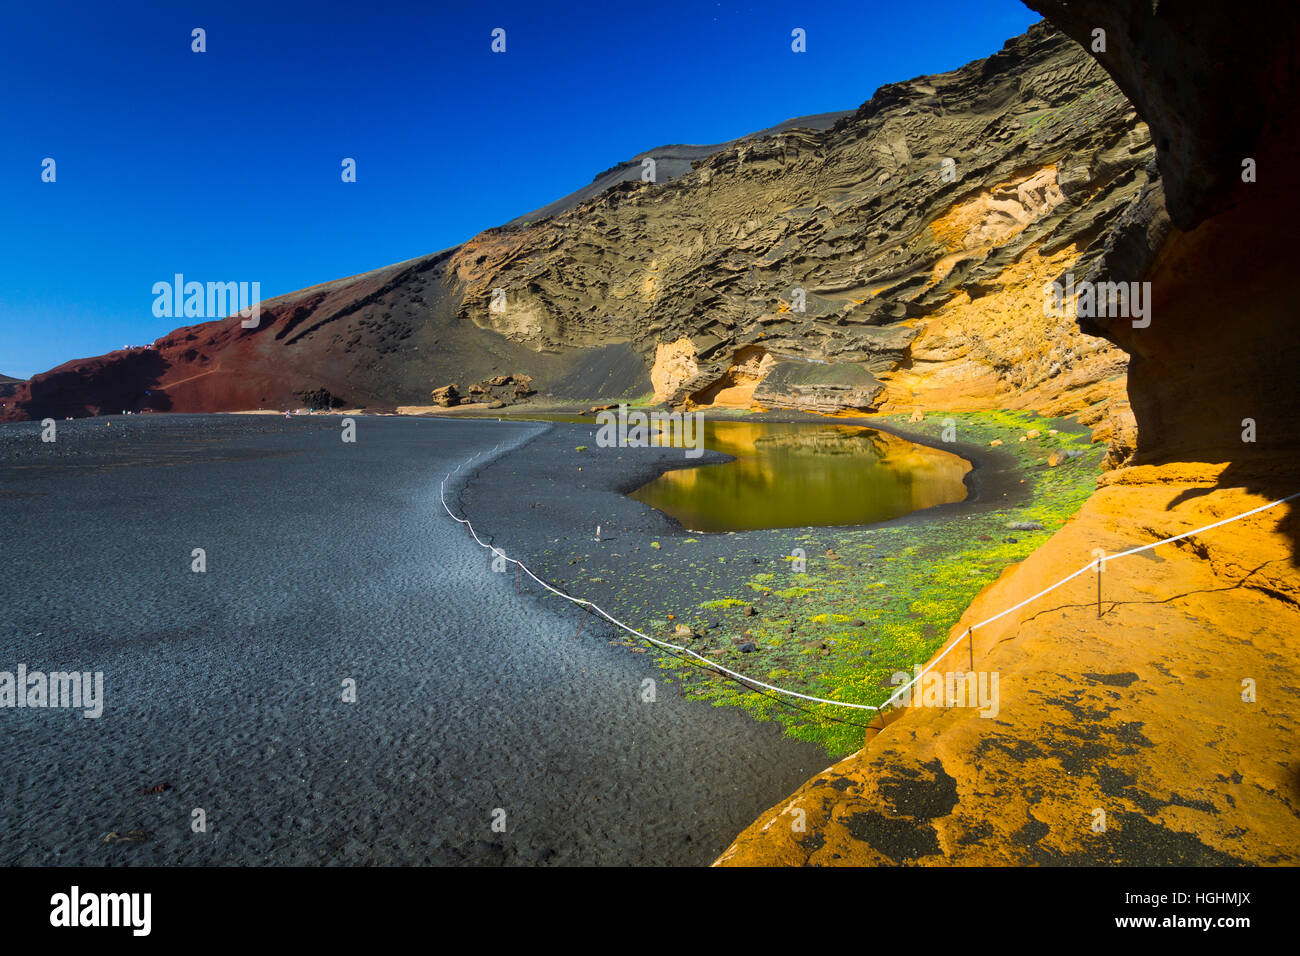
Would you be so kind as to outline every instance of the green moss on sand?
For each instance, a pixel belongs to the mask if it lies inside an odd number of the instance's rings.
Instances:
[[[722,639],[706,637],[692,648],[737,671],[803,693],[832,700],[880,706],[892,691],[891,677],[929,659],[972,600],[1009,565],[1024,559],[1075,514],[1093,490],[1105,449],[1074,422],[1046,419],[1030,412],[936,413],[921,423],[907,423],[905,415],[883,417],[883,421],[937,439],[950,418],[961,442],[985,446],[996,438],[1014,459],[1027,492],[1020,504],[984,509],[926,521],[860,529],[821,529],[798,540],[834,538],[834,548],[823,555],[808,551],[806,570],[754,574],[738,588],[740,595],[714,596],[695,605],[697,611],[724,612]],[[860,749],[874,712],[798,702],[798,710],[671,656],[661,655],[659,662],[682,682],[687,695],[721,706],[741,706],[759,718],[779,720],[791,736],[819,743],[834,757]],[[676,608],[677,623],[691,622],[690,609]],[[1041,530],[1011,530],[1011,525],[1041,525]],[[746,616],[738,609],[753,604],[758,615]],[[758,648],[745,654],[738,649],[745,640]],[[1053,452],[1061,458],[1058,466],[1047,465]],[[1019,441],[1033,429],[1039,436]]]

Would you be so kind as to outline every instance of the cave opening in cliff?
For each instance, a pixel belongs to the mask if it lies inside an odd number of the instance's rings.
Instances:
[[[753,403],[755,393],[775,361],[767,349],[759,345],[750,345],[738,349],[733,355],[729,368],[714,382],[690,395],[689,404],[696,406],[705,406],[748,409]]]

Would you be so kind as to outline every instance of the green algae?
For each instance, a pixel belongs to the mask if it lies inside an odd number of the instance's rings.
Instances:
[[[890,679],[898,672],[909,673],[938,650],[969,603],[1009,565],[1023,560],[1074,515],[1094,489],[1104,450],[1073,422],[1043,418],[1030,412],[1001,412],[933,414],[927,422],[907,423],[905,415],[883,417],[885,422],[937,439],[950,420],[961,442],[982,446],[1001,438],[1002,452],[1012,460],[1026,491],[1018,503],[984,508],[919,522],[833,531],[834,548],[824,555],[808,551],[805,572],[755,573],[741,585],[752,597],[701,594],[704,582],[694,582],[696,612],[727,611],[718,640],[712,634],[694,649],[729,668],[810,696],[859,704],[884,705],[894,687]],[[719,706],[741,706],[756,717],[780,721],[788,735],[820,744],[834,757],[860,749],[875,712],[764,696],[686,661],[664,654],[658,662],[683,683],[686,695]],[[676,623],[704,624],[699,612],[693,622],[684,597]],[[1042,530],[1008,531],[1011,522],[1042,524]],[[830,533],[796,536],[801,543],[829,539]],[[742,639],[758,646],[754,652],[741,654],[735,645]],[[758,615],[744,618],[734,609],[752,603]],[[1017,439],[1035,428],[1041,435],[1023,442]],[[1050,468],[1046,459],[1057,452],[1062,463]]]

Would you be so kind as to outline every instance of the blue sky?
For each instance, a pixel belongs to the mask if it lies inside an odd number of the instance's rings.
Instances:
[[[179,273],[200,281],[260,281],[263,299],[442,249],[566,194],[617,162],[662,143],[716,143],[804,114],[855,108],[882,84],[947,70],[991,53],[1039,18],[1016,0],[803,2],[520,3],[494,0],[454,3],[355,2],[67,3],[9,4],[0,33],[0,211],[7,240],[0,261],[0,373],[27,376],[70,360],[153,340],[183,322],[153,316],[151,285]],[[807,53],[791,53],[790,33],[797,26],[807,33]],[[342,158],[357,159],[357,183],[340,181]],[[191,29],[206,29],[207,53],[191,52]],[[494,27],[506,29],[506,54],[489,50]],[[40,181],[45,156],[56,160],[57,182]]]

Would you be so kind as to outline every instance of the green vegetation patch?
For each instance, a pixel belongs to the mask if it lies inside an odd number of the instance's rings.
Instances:
[[[754,573],[737,588],[748,597],[718,596],[670,610],[677,620],[704,630],[691,649],[747,676],[828,700],[883,705],[893,689],[891,678],[899,671],[910,675],[936,652],[971,601],[1009,565],[1023,560],[1073,516],[1093,491],[1105,448],[1072,421],[1047,419],[1027,412],[935,413],[922,423],[908,423],[906,415],[883,417],[884,422],[938,439],[947,420],[953,420],[959,442],[985,446],[997,438],[1015,461],[1027,491],[1021,504],[970,510],[948,517],[864,529],[804,529],[790,534],[790,546],[808,549],[804,572],[793,557],[787,571]],[[860,749],[875,712],[794,701],[799,710],[665,653],[658,662],[682,683],[685,695],[721,706],[740,706],[760,718],[780,721],[789,735],[820,744],[834,757]],[[833,547],[814,551],[812,542],[833,541]],[[1011,530],[1012,525],[1041,525],[1041,530]],[[675,570],[695,573],[694,565],[682,565]],[[1023,442],[1018,439],[1034,430],[1040,434]],[[1047,461],[1055,453],[1060,463],[1053,467]],[[752,617],[741,609],[755,607]]]

